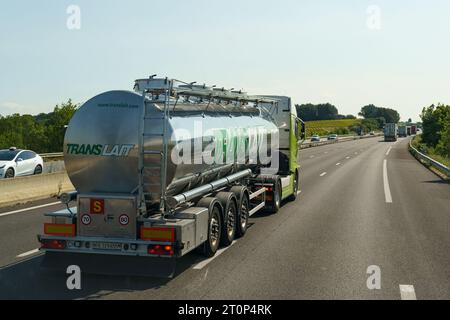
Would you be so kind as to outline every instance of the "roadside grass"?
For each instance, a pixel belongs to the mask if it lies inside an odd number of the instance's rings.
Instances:
[[[448,157],[444,157],[441,155],[436,153],[434,149],[426,146],[422,141],[422,139],[420,135],[417,136],[412,139],[412,144],[414,148],[427,155],[433,159],[447,166],[448,167],[450,167],[450,158]]]
[[[322,136],[325,136],[331,134],[336,134],[343,135],[350,134],[355,132],[352,128],[361,124],[362,119],[342,119],[340,120],[331,120],[313,121],[309,121],[305,122],[306,126],[306,135],[309,137],[315,134]]]

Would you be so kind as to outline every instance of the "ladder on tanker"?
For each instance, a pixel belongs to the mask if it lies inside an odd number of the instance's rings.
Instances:
[[[152,203],[159,202],[159,209],[162,214],[166,211],[166,188],[167,176],[168,144],[167,129],[171,99],[172,101],[174,110],[180,98],[185,98],[187,103],[190,103],[190,98],[197,98],[198,102],[208,102],[208,107],[211,102],[220,103],[229,103],[234,102],[238,105],[252,103],[257,106],[260,104],[269,104],[273,107],[278,106],[278,101],[261,96],[251,96],[241,91],[227,90],[223,88],[208,87],[205,85],[195,85],[195,82],[189,83],[178,80],[165,78],[156,78],[155,75],[148,78],[136,80],[134,90],[141,93],[143,97],[143,106],[141,118],[139,165],[139,190],[140,212],[144,214],[147,210],[147,204]],[[148,114],[146,104],[148,94],[152,94],[152,101],[154,97],[164,96],[164,109],[158,112],[153,111]],[[154,138],[156,137],[161,138],[161,142],[162,149],[155,149],[147,148],[146,138]],[[161,130],[155,132],[146,127],[147,120],[161,120]],[[157,165],[154,160],[150,166],[146,160],[149,157],[157,157],[158,163]],[[152,189],[159,188],[158,192],[148,190]],[[161,104],[161,99],[155,99]],[[160,199],[154,199],[158,195]],[[272,112],[268,112],[270,117]],[[155,170],[159,174],[154,174]]]
[[[143,90],[143,108],[141,116],[140,144],[139,161],[139,190],[140,208],[141,213],[147,213],[148,204],[153,203],[159,203],[159,212],[164,213],[166,208],[165,203],[166,194],[167,166],[168,149],[167,142],[167,129],[169,114],[170,92],[172,85],[172,81],[168,81],[165,89],[158,88],[158,94],[164,94],[164,106],[163,110],[153,110],[149,111],[147,107],[147,94],[152,93],[151,90]],[[148,142],[155,138],[162,140],[159,145],[163,147],[158,149],[148,146]],[[147,126],[148,120],[159,120],[161,125],[157,129]]]

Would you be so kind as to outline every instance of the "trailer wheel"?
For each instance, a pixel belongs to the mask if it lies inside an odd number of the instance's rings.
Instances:
[[[241,237],[245,235],[248,226],[249,212],[250,211],[249,206],[249,200],[247,196],[243,195],[242,199],[241,199],[239,216],[237,225],[236,229],[236,233],[237,237]]]
[[[224,209],[223,214],[223,220],[222,231],[221,244],[225,246],[229,245],[234,241],[236,233],[237,211],[237,202],[234,193],[230,192],[220,192],[215,196],[221,203]]]
[[[247,188],[244,186],[235,186],[230,189],[231,192],[233,192],[238,200],[237,208],[238,210],[237,214],[236,229],[236,237],[240,237],[244,236],[248,227],[248,223],[250,207],[249,203],[248,192]]]
[[[216,198],[209,198],[204,198],[199,201],[196,206],[208,208],[209,212],[208,229],[208,234],[207,239],[202,247],[203,255],[208,258],[214,256],[218,249],[220,244],[221,239],[222,221],[222,208],[219,202]]]

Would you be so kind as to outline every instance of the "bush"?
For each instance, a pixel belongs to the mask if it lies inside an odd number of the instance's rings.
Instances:
[[[64,135],[64,126],[68,124],[76,110],[77,106],[70,101],[56,106],[53,112],[46,114],[40,114],[36,116],[15,114],[4,117],[0,117],[0,149],[7,148],[14,146],[23,149],[30,149],[38,153],[55,152],[62,152]]]
[[[429,107],[423,109],[421,116],[423,123],[423,128],[422,141],[430,148],[431,148],[444,157],[450,157],[450,106],[440,104],[436,106],[432,105]]]

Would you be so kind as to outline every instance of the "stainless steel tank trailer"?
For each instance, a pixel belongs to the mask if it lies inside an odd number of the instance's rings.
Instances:
[[[289,97],[277,96],[252,96],[242,91],[230,90],[153,76],[135,81],[134,91],[111,91],[99,94],[82,105],[70,121],[64,138],[64,158],[66,170],[77,191],[61,195],[61,201],[67,204],[68,210],[45,214],[51,218],[44,226],[44,233],[38,237],[45,255],[43,267],[63,267],[68,260],[91,272],[131,274],[158,274],[173,275],[176,259],[198,248],[208,257],[213,256],[221,245],[226,246],[246,233],[250,216],[262,209],[275,213],[280,209],[282,199],[296,199],[300,182],[299,145],[304,139],[305,127]],[[70,208],[71,201],[76,202],[76,208]],[[102,257],[93,264],[93,257]]]

